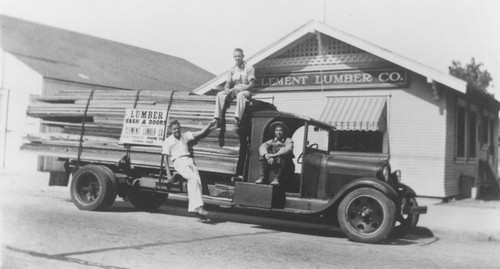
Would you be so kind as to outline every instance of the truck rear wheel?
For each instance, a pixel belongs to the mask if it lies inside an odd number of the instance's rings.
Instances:
[[[395,223],[395,203],[385,195],[379,191],[371,188],[359,188],[347,194],[340,204],[338,211],[338,219],[341,227],[344,232],[351,240],[366,243],[378,243],[389,235]]]
[[[103,167],[95,165],[87,165],[80,168],[74,173],[70,188],[71,197],[73,202],[80,210],[95,211],[99,211],[108,209],[112,205],[116,198],[116,192],[111,175]]]
[[[161,207],[168,198],[168,194],[164,194],[158,193],[133,190],[128,194],[128,199],[135,208],[142,210],[155,210]]]

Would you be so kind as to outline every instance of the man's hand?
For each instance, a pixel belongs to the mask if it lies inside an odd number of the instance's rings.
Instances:
[[[212,127],[216,126],[218,121],[214,119],[213,121],[212,119],[212,121],[208,123],[208,127],[209,131]]]
[[[273,165],[275,163],[275,159],[273,158],[269,158],[268,157],[267,162],[269,165]]]
[[[174,182],[173,176],[170,172],[169,170],[166,174],[167,179],[167,183],[173,183],[173,180]]]
[[[233,88],[229,89],[225,89],[226,96],[227,94],[231,100],[232,99],[236,98],[237,95],[240,91],[241,93],[241,90],[237,88]]]

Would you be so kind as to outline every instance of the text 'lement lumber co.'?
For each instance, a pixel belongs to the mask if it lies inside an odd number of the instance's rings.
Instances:
[[[275,74],[262,74],[257,76],[256,81],[256,86],[260,88],[299,87],[324,87],[346,85],[360,87],[386,86],[393,87],[402,87],[407,85],[407,78],[406,71],[401,69],[395,70],[366,70],[344,71],[323,71],[301,72],[295,72]]]

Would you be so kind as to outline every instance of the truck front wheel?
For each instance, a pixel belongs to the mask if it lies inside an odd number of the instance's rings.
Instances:
[[[395,203],[385,195],[379,191],[371,188],[359,188],[347,194],[340,204],[338,211],[338,217],[339,223],[343,231],[351,240],[366,243],[378,243],[389,235],[395,223]]]
[[[71,197],[73,202],[80,210],[93,211],[99,211],[108,209],[112,205],[116,198],[116,191],[110,175],[103,167],[95,165],[87,165],[80,168],[74,173],[70,188]]]

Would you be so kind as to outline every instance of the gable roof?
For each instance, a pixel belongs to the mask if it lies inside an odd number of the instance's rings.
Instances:
[[[281,50],[293,42],[298,40],[308,34],[318,32],[334,38],[365,51],[376,56],[400,66],[426,77],[429,82],[435,81],[462,93],[466,93],[466,82],[450,75],[439,71],[415,61],[378,46],[332,27],[318,21],[312,20],[274,43],[260,51],[246,60],[250,65],[255,65]],[[194,90],[193,92],[197,94],[204,94],[224,83],[228,71],[211,80]]]
[[[211,73],[181,58],[168,55],[120,43],[70,31],[31,22],[7,16],[0,15],[1,31],[1,46],[4,51],[8,52],[46,78],[128,89],[191,91],[215,76]]]

